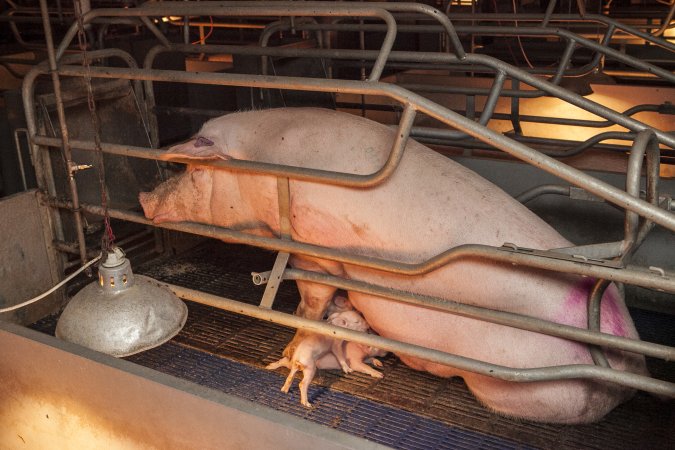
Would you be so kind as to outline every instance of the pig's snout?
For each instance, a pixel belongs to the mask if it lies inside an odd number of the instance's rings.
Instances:
[[[139,195],[139,201],[143,210],[145,217],[151,220],[154,218],[158,203],[157,196],[150,192],[141,192]]]

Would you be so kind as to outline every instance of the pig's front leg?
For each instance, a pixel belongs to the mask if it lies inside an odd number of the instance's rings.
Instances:
[[[322,320],[330,302],[338,289],[334,287],[305,281],[296,281],[301,299],[296,311],[296,315],[306,318],[316,320]],[[295,268],[303,270],[338,276],[344,276],[343,268],[341,264],[335,262],[306,257],[293,256],[289,263]]]
[[[346,342],[340,339],[335,339],[331,347],[331,349],[344,373],[351,373],[353,370],[348,363],[346,357],[345,352],[345,348]]]

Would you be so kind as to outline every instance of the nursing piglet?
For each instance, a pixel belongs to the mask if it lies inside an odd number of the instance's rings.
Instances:
[[[314,333],[306,333],[303,338],[294,349],[291,356],[285,351],[283,356],[279,361],[267,365],[266,369],[273,370],[282,366],[291,369],[282,388],[282,392],[288,393],[294,377],[297,371],[303,371],[303,377],[299,385],[301,396],[301,404],[307,407],[311,407],[308,397],[308,388],[319,366],[318,361],[329,354],[336,360],[338,367],[348,374],[352,371],[347,362],[344,351],[343,340]],[[351,310],[334,313],[328,318],[327,322],[333,325],[363,331],[368,330],[368,325],[360,314]]]

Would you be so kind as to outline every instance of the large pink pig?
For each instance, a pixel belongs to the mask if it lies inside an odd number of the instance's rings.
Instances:
[[[566,239],[500,189],[464,167],[414,141],[409,141],[399,167],[390,179],[372,189],[354,189],[290,180],[292,239],[406,263],[418,263],[460,244],[473,243],[501,246],[506,241],[527,248],[547,249],[572,245]],[[193,158],[213,158],[249,160],[367,175],[379,169],[386,161],[396,133],[392,129],[360,117],[323,109],[286,108],[230,114],[207,122],[195,138],[170,149],[168,153]],[[400,276],[329,261],[296,256],[291,263],[296,267],[369,282],[398,289],[531,316],[584,328],[586,321],[586,298],[592,282],[580,277],[514,267],[477,258],[456,262],[422,276]],[[593,364],[586,346],[565,340],[391,301],[350,291],[349,298],[379,335],[497,364],[519,368],[543,367],[567,364]],[[273,237],[280,234],[276,178],[213,169],[194,163],[182,174],[139,197],[147,217],[158,223],[169,221],[195,221]],[[501,414],[546,422],[577,423],[596,421],[633,393],[628,389],[595,381],[573,380],[527,383],[507,382],[402,355],[401,359],[411,367],[445,377],[461,376],[482,404]],[[637,333],[617,289],[612,284],[603,297],[601,331],[637,339]],[[320,320],[336,289],[307,282],[297,282],[302,297],[297,314]],[[615,351],[607,353],[613,368],[645,374],[644,357]]]

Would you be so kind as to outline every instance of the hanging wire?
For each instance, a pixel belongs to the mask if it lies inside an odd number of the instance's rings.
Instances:
[[[204,45],[205,44],[207,39],[211,36],[214,30],[214,23],[213,16],[209,16],[210,24],[210,28],[206,36],[202,37],[201,38],[197,40],[192,42],[193,45],[198,44]],[[200,34],[202,34],[201,31]]]
[[[102,255],[98,255],[98,256],[89,261],[83,266],[78,269],[56,285],[47,291],[31,299],[16,305],[9,307],[0,309],[0,313],[4,313],[16,310],[24,307],[34,303],[46,297],[62,287],[78,275],[83,271],[87,269],[101,259]]]
[[[95,152],[97,156],[98,169],[101,198],[101,205],[104,210],[104,230],[101,240],[101,249],[103,255],[107,255],[112,249],[115,238],[110,222],[110,217],[108,209],[108,202],[106,190],[104,162],[100,136],[100,122],[96,109],[96,105],[93,92],[89,61],[87,54],[87,46],[88,46],[83,19],[81,0],[75,0],[74,6],[78,27],[78,44],[83,55],[82,64],[85,69],[85,83],[87,90],[87,101],[94,133]]]

